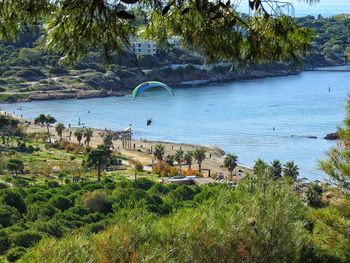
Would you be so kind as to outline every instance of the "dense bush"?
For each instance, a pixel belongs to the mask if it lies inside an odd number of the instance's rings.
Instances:
[[[6,259],[10,262],[14,262],[18,260],[21,256],[25,254],[26,250],[25,248],[21,247],[13,247],[15,248],[11,248],[8,252],[6,256]]]
[[[36,230],[40,232],[45,233],[54,237],[55,237],[59,238],[63,236],[65,230],[66,230],[59,222],[54,220],[51,220],[47,222],[41,222],[37,224],[37,226]]]
[[[150,189],[153,185],[154,183],[150,180],[146,178],[139,178],[136,180],[134,180],[134,187],[138,189],[146,190]]]
[[[11,189],[2,189],[4,190],[0,190],[0,202],[9,206],[11,206],[17,209],[19,213],[25,213],[26,211],[26,205],[24,200],[20,193],[15,190]]]
[[[83,235],[70,236],[59,241],[44,240],[22,258],[22,262],[47,262],[43,255],[49,253],[51,260],[61,256],[60,262],[73,262],[64,256],[68,248],[72,248],[80,244],[81,250],[70,249],[75,262],[82,262],[88,258],[92,261],[101,262],[140,262],[146,258],[151,258],[153,262],[261,262],[261,258],[265,258],[270,262],[297,262],[306,253],[304,247],[308,242],[308,233],[303,226],[305,208],[287,183],[259,179],[243,183],[235,190],[222,188],[216,196],[208,196],[212,201],[194,208],[183,208],[166,217],[160,217],[146,211],[141,206],[134,209],[129,207],[120,211],[114,225],[101,232],[102,224],[95,224],[88,227],[91,232],[98,231],[99,233],[90,237]],[[139,188],[134,195],[148,198],[147,193]],[[185,192],[189,190],[180,186],[173,191]],[[194,194],[198,191],[193,189]]]
[[[96,191],[84,193],[82,197],[82,203],[83,203],[85,207],[89,208],[92,212],[97,212],[108,213],[112,211],[112,205],[110,201],[108,199],[106,192],[99,190],[94,190]]]
[[[43,201],[42,202],[48,201],[51,198],[52,194],[50,192],[46,191],[37,191],[39,192],[35,192],[32,194],[28,194],[25,199],[26,199],[26,202],[31,203]]]
[[[0,231],[0,254],[2,254],[7,251],[6,250],[10,248],[11,244],[11,241],[7,233],[3,231]]]
[[[71,200],[66,197],[60,195],[56,195],[50,199],[50,204],[51,204],[55,207],[61,210],[61,211],[65,211],[66,210],[72,206],[72,204]]]
[[[28,81],[35,81],[46,78],[45,74],[44,74],[39,70],[29,69],[31,70],[27,69],[25,70],[21,70],[16,73],[16,76],[24,79]]]
[[[20,214],[17,210],[16,208],[3,204],[1,204],[0,207],[0,224],[2,227],[6,227],[11,226],[17,222],[20,218]]]
[[[55,76],[59,76],[68,75],[69,73],[70,72],[66,69],[62,67],[54,67],[49,69],[49,73]]]
[[[28,207],[27,218],[30,220],[34,221],[40,219],[45,219],[53,217],[59,210],[51,203],[40,202],[36,202]]]
[[[25,231],[19,233],[15,233],[12,237],[13,241],[15,245],[27,248],[31,246],[37,242],[42,238],[42,235],[37,232],[29,230],[25,230]]]

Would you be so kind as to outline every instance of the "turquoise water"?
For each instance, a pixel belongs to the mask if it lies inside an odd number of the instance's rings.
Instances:
[[[40,113],[51,114],[56,117],[58,121],[68,124],[77,125],[78,118],[88,126],[118,130],[126,127],[131,123],[137,139],[144,138],[151,140],[159,140],[220,146],[227,152],[232,152],[238,155],[240,164],[252,165],[257,158],[262,158],[267,161],[278,159],[282,161],[294,160],[300,168],[301,176],[311,179],[323,179],[323,173],[317,169],[317,160],[324,157],[324,152],[336,143],[322,139],[327,133],[334,132],[341,123],[344,117],[344,104],[350,89],[350,72],[304,72],[294,76],[269,78],[254,80],[214,84],[203,87],[185,88],[176,89],[174,98],[164,91],[146,92],[135,100],[131,96],[75,100],[48,101],[0,105],[1,109],[28,117],[33,118]],[[147,118],[153,118],[153,124],[147,128],[146,123]],[[309,139],[302,136],[318,136],[318,139]],[[331,87],[330,93],[327,87]],[[18,110],[21,105],[22,111]]]

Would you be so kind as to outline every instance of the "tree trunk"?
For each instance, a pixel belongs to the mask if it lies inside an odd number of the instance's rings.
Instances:
[[[199,173],[201,173],[201,162],[198,162],[199,169]]]
[[[233,179],[233,169],[231,169],[229,170],[230,174],[230,181],[234,180]]]
[[[182,162],[180,160],[179,165],[180,175],[182,175]]]
[[[101,173],[101,167],[99,164],[97,171],[98,181],[100,181]]]
[[[189,170],[191,170],[191,163],[188,164]]]
[[[49,129],[49,125],[47,125],[47,131],[48,135],[49,143],[51,143],[51,138]]]

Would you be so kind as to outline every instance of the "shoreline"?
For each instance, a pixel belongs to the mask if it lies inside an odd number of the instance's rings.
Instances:
[[[202,170],[204,177],[208,177],[209,169],[211,176],[221,173],[226,177],[230,174],[223,166],[223,162],[225,153],[223,149],[217,146],[182,143],[164,141],[131,139],[131,149],[123,149],[121,140],[113,140],[114,151],[130,159],[138,160],[143,164],[146,171],[151,171],[153,162],[155,161],[153,155],[150,151],[156,144],[162,144],[165,149],[165,155],[174,154],[176,150],[181,149],[185,151],[191,151],[198,147],[206,149],[206,158],[202,164]],[[46,127],[33,124],[33,120],[25,118],[6,112],[8,114],[24,123],[26,127],[25,131],[30,134],[38,132],[42,133],[46,133]],[[102,135],[107,132],[117,132],[112,130],[106,130],[91,128],[93,131],[93,136],[90,142],[90,147],[97,147],[97,145],[102,144]],[[242,176],[246,173],[252,173],[252,168],[239,163],[236,169],[237,176],[234,176],[234,182],[244,177]],[[70,141],[68,139],[69,133],[74,134],[75,130],[83,127],[72,127],[70,128],[66,128],[63,134],[63,138],[67,141],[78,144],[76,138],[72,135]],[[53,126],[50,126],[50,131],[52,142],[58,142],[59,138]],[[193,160],[192,169],[198,170],[198,164]],[[188,165],[183,164],[183,170],[187,170]],[[176,160],[174,163],[174,167],[178,167]],[[0,110],[0,114],[4,114],[4,111]],[[31,124],[25,124],[27,121]]]

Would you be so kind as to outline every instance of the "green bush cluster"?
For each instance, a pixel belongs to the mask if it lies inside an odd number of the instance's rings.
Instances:
[[[292,185],[286,180],[273,180],[266,178],[244,180],[236,189],[219,186],[194,187],[173,185],[162,185],[153,183],[151,187],[145,180],[141,182],[121,181],[116,183],[110,197],[115,198],[112,225],[106,219],[89,224],[87,228],[88,232],[71,235],[61,238],[44,238],[31,250],[21,258],[19,262],[49,262],[46,255],[50,255],[50,262],[194,262],[260,262],[263,258],[270,262],[332,262],[322,260],[324,255],[313,246],[309,229],[303,224],[307,217],[307,209],[293,191]],[[153,195],[163,200],[169,200],[169,214],[154,213],[147,204],[147,199]],[[79,208],[80,217],[86,217],[87,210]],[[135,199],[140,198],[141,203],[134,203]],[[101,193],[106,190],[94,190]]]
[[[85,181],[75,184],[67,184],[62,186],[53,180],[48,180],[46,185],[13,187],[9,188],[5,184],[0,190],[0,253],[6,256],[9,261],[17,259],[30,247],[34,245],[44,237],[62,238],[76,229],[82,229],[87,233],[99,233],[113,224],[116,216],[128,210],[142,209],[159,217],[163,217],[182,207],[195,207],[206,200],[200,197],[201,191],[217,191],[215,187],[206,189],[194,186],[162,185],[153,182],[145,178],[141,178],[134,181],[123,179],[118,180],[106,178],[99,183]]]

